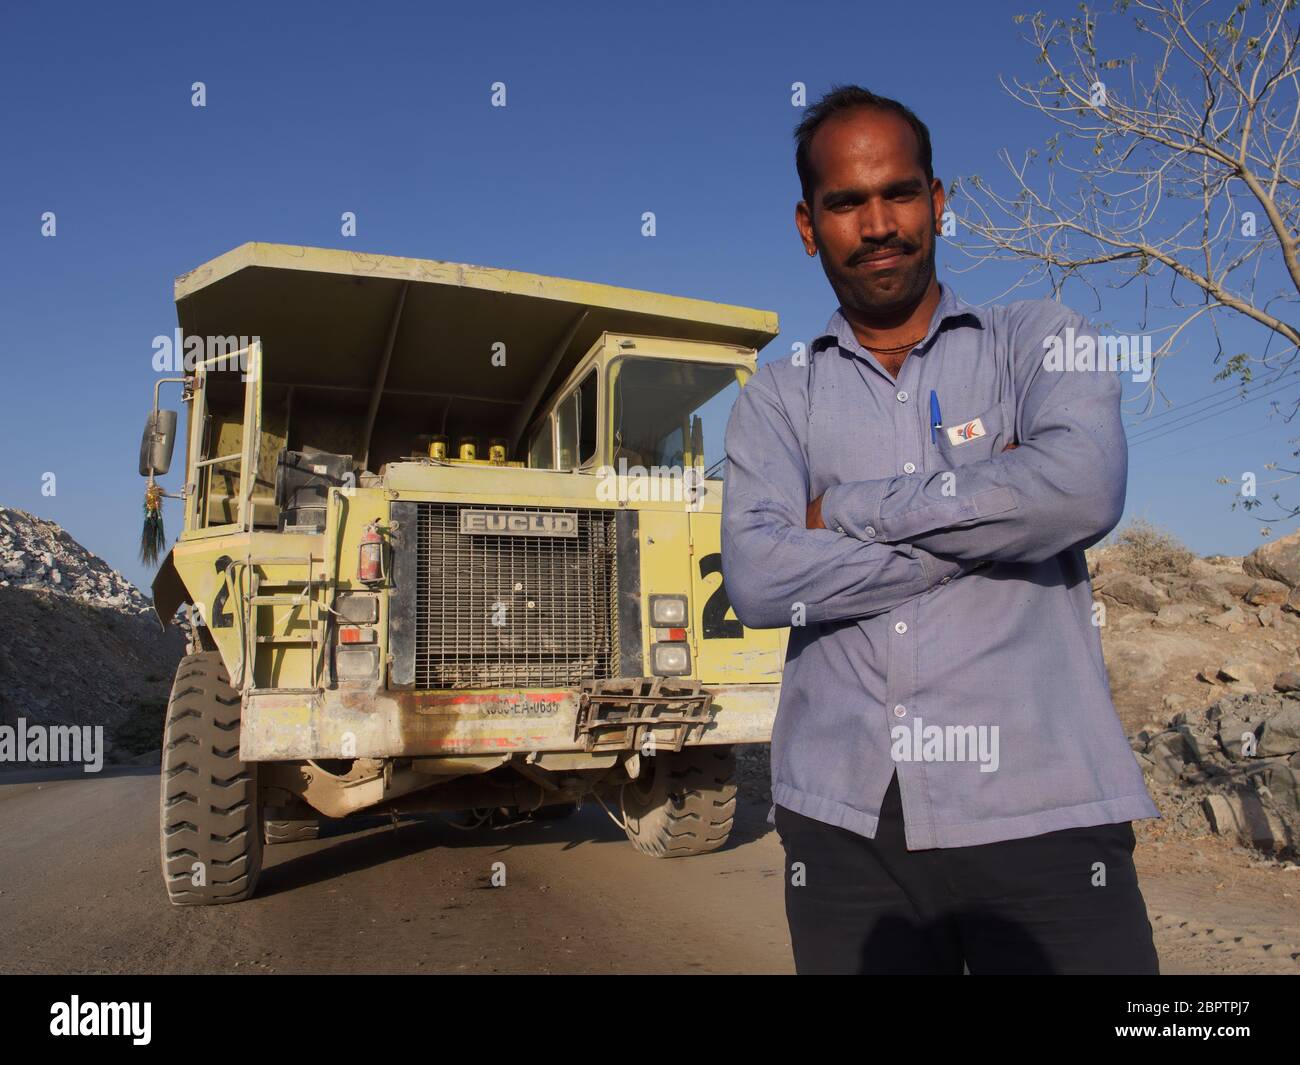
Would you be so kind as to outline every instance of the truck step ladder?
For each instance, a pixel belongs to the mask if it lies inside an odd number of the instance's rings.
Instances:
[[[324,576],[324,558],[313,554],[248,556],[237,561],[248,573],[248,595],[242,597],[244,610],[241,616],[243,627],[238,686],[244,696],[273,690],[279,693],[317,694],[321,691],[327,626],[331,607],[324,599],[329,595],[333,582]],[[258,688],[257,683],[258,647],[273,646],[308,646],[310,655],[310,685],[302,688],[288,688],[272,683],[270,688]],[[263,607],[294,606],[306,608],[307,633],[276,633],[275,614],[272,609],[269,635],[259,632]],[[277,577],[272,581],[264,576],[263,569],[268,566],[301,568],[306,570],[306,577]],[[289,592],[279,590],[267,593],[260,591],[265,585],[275,589],[298,588]]]

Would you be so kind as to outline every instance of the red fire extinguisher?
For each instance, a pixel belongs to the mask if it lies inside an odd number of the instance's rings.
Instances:
[[[384,563],[384,543],[379,531],[378,521],[368,523],[361,538],[359,547],[358,578],[362,583],[377,583],[385,580]]]

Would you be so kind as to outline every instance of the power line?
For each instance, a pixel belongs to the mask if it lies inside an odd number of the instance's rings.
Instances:
[[[1221,437],[1200,441],[1188,447],[1162,455],[1150,456],[1150,461],[1159,462],[1167,458],[1172,458],[1176,455],[1180,456],[1213,445],[1220,445],[1239,438],[1276,428],[1276,426],[1265,424],[1237,433],[1231,434],[1225,437]]]
[[[1145,426],[1171,416],[1179,416],[1192,411],[1203,404],[1213,405],[1247,394],[1254,388],[1271,382],[1265,381],[1257,381],[1250,385],[1235,384],[1228,387],[1183,403],[1179,403],[1152,414],[1135,417],[1127,423],[1127,427],[1138,426]]]
[[[1276,386],[1260,392],[1259,387],[1253,391],[1261,393],[1209,414],[1202,411],[1184,415],[1173,422],[1158,427],[1153,431],[1140,434],[1129,440],[1130,448],[1142,443],[1148,443],[1182,429],[1185,420],[1199,418],[1203,422],[1228,413],[1292,387],[1294,383],[1290,379],[1279,382],[1268,382]],[[1297,374],[1293,371],[1285,376],[1289,379]]]
[[[1300,367],[1278,376],[1257,381],[1232,395],[1224,396],[1197,410],[1176,409],[1165,413],[1178,415],[1174,422],[1183,422],[1220,407],[1231,409],[1234,403],[1244,402],[1246,396],[1252,395],[1292,376],[1300,375]],[[1162,430],[1172,423],[1166,423],[1139,430],[1138,435],[1143,436]],[[1141,425],[1157,420],[1158,415],[1148,419],[1143,419]]]
[[[1227,393],[1236,391],[1247,392],[1254,386],[1249,384],[1245,385],[1230,383],[1200,397],[1174,405],[1150,415],[1144,416],[1138,421],[1143,424],[1153,422],[1164,417],[1185,412],[1190,408],[1206,401],[1228,398]]]
[[[1135,440],[1151,436],[1173,425],[1203,416],[1217,408],[1223,408],[1221,413],[1247,402],[1246,397],[1254,395],[1293,376],[1300,375],[1300,367],[1277,377],[1258,381],[1232,396],[1226,396],[1196,410],[1171,411],[1167,413],[1179,415],[1173,421],[1141,429],[1137,432]],[[1143,423],[1156,420],[1144,418]]]

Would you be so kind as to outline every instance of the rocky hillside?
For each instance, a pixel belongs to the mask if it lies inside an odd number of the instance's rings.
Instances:
[[[0,507],[0,723],[13,724],[21,716],[31,723],[101,724],[117,743],[119,759],[160,745],[162,712],[176,665],[184,650],[181,634],[173,627],[164,634],[153,616],[150,601],[133,585],[56,525],[19,510]]]
[[[1105,548],[1089,553],[1094,596],[1105,609],[1102,640],[1115,703],[1164,821],[1139,823],[1139,833],[1147,838],[1217,833],[1270,857],[1300,859],[1300,533],[1264,545],[1245,558],[1196,558],[1147,526],[1136,527]]]
[[[1300,582],[1300,534],[1267,545],[1245,559],[1228,557],[1197,558],[1142,528],[1128,539],[1088,553],[1095,600],[1102,605],[1102,640],[1116,707],[1130,734],[1161,713],[1200,708],[1224,695],[1271,691],[1277,674],[1300,668],[1300,596],[1282,574]],[[1297,557],[1294,569],[1282,559],[1291,553]]]

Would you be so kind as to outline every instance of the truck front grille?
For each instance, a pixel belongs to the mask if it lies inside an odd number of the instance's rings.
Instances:
[[[415,642],[415,684],[417,688],[572,686],[617,675],[617,588],[615,513],[601,510],[565,509],[577,519],[577,536],[472,534],[459,532],[461,509],[557,513],[557,508],[446,503],[418,503],[417,570]]]

